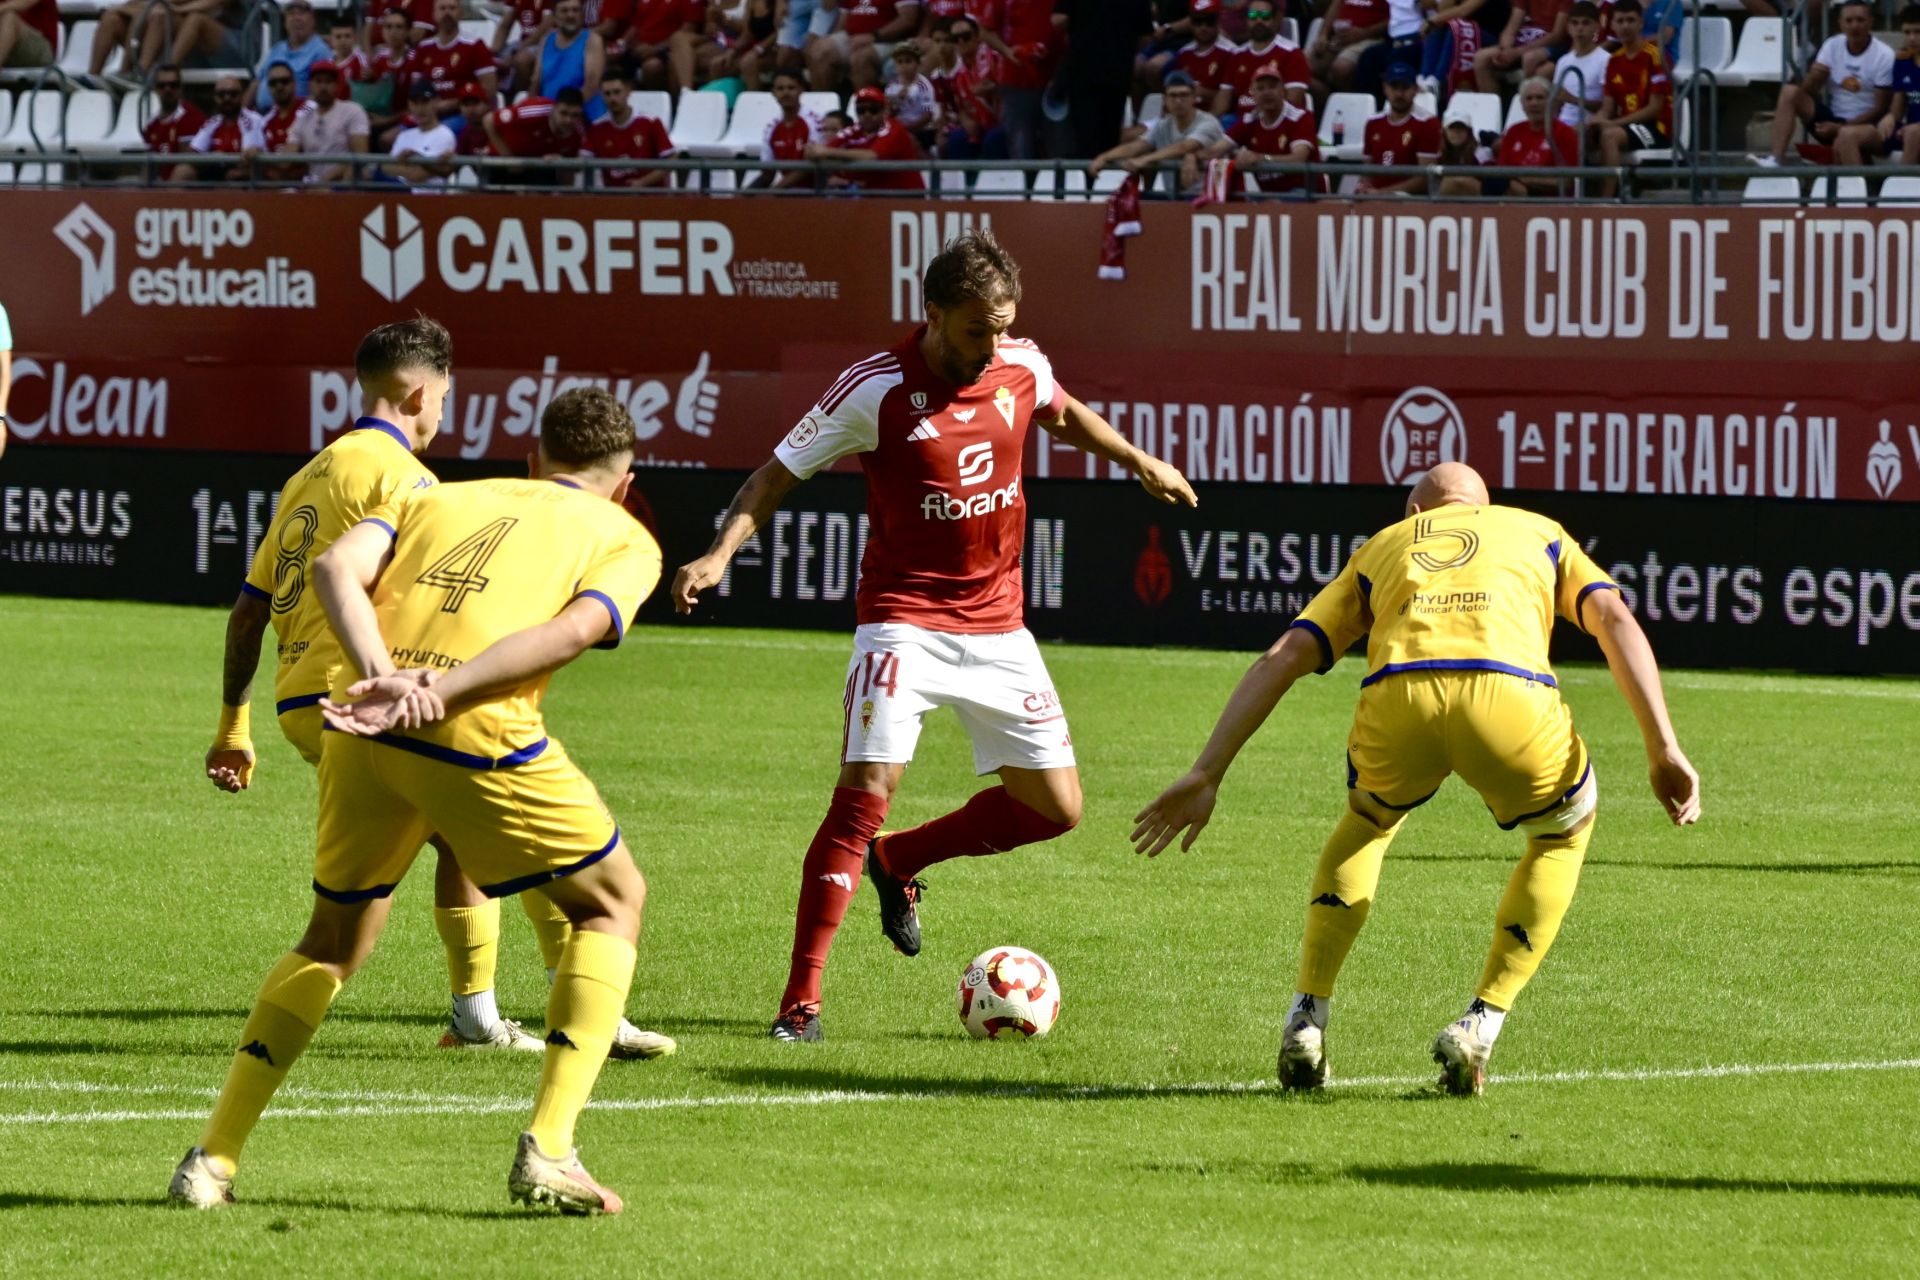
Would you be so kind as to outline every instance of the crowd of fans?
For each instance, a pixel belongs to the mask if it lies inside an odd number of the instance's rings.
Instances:
[[[1385,107],[1342,139],[1370,164],[1619,165],[1632,152],[1673,146],[1676,49],[1684,0],[737,0],[511,0],[484,41],[465,33],[462,0],[376,0],[330,12],[323,28],[308,0],[282,3],[283,31],[250,75],[242,66],[243,0],[132,0],[101,12],[89,72],[151,70],[158,104],[145,138],[158,153],[374,153],[387,158],[373,174],[420,187],[446,180],[462,155],[517,157],[530,163],[516,181],[539,180],[552,160],[583,155],[633,164],[595,169],[596,184],[664,186],[669,174],[644,163],[674,154],[665,123],[634,110],[635,89],[770,90],[781,113],[767,126],[761,158],[833,165],[847,161],[1071,157],[1141,172],[1178,165],[1178,187],[1196,189],[1210,160],[1232,159],[1241,166],[1321,160],[1320,113],[1334,93],[1383,97]],[[1837,33],[1822,45],[1804,82],[1783,88],[1765,164],[1784,160],[1802,123],[1807,157],[1857,164],[1880,156],[1920,163],[1920,5],[1901,13],[1902,53],[1875,39],[1867,0],[1840,0]],[[56,0],[0,0],[0,65],[28,65],[54,57]],[[214,87],[210,118],[185,99],[180,68],[235,68]],[[1487,131],[1465,94],[1518,95],[1511,128]],[[1447,193],[1553,193],[1559,184],[1453,177]],[[840,171],[829,185],[919,188],[921,172]],[[281,161],[267,176],[315,182],[339,181],[342,166]],[[808,89],[842,94],[851,113],[810,114],[801,101]],[[760,172],[758,185],[815,185],[818,173],[793,169]],[[1164,111],[1144,124],[1128,124],[1132,106],[1159,94]],[[1368,190],[1425,189],[1426,179],[1377,178]],[[1261,172],[1262,188],[1287,191],[1299,178]],[[176,179],[222,177],[223,170],[181,165]],[[1741,0],[1754,13],[1773,13],[1773,0]]]

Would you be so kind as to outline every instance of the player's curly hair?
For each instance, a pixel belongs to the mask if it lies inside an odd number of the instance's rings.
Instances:
[[[949,241],[929,263],[923,279],[923,298],[927,303],[946,309],[958,306],[971,299],[987,303],[1018,302],[1021,297],[1020,273],[1017,265],[988,229],[979,228],[965,232]]]
[[[426,370],[441,376],[449,375],[452,367],[452,339],[447,329],[437,321],[421,315],[412,319],[384,325],[374,329],[363,338],[355,357],[356,376],[363,385],[389,378],[410,370]]]
[[[597,467],[633,450],[636,426],[622,400],[600,387],[576,387],[560,394],[547,407],[541,417],[541,450],[549,461],[566,466]]]

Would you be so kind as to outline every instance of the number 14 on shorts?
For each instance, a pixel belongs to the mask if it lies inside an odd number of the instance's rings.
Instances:
[[[848,690],[848,701],[851,705],[858,699],[858,716],[863,733],[871,730],[875,712],[874,697],[879,694],[894,696],[898,694],[899,659],[897,654],[890,652],[869,652],[862,655],[862,660],[849,677]]]

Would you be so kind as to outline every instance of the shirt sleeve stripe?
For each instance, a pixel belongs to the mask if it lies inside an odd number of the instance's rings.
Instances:
[[[1329,637],[1320,626],[1310,620],[1302,618],[1291,623],[1288,629],[1300,629],[1309,632],[1319,643],[1322,654],[1322,663],[1317,669],[1317,673],[1325,673],[1333,666],[1335,658]]]
[[[384,530],[390,539],[397,540],[397,532],[394,527],[386,521],[375,517],[370,517],[358,522],[363,525],[368,524],[375,525]]]
[[[241,594],[265,601],[271,601],[272,597],[270,593],[265,591],[251,583],[243,581],[240,588]]]
[[[594,647],[616,647],[624,638],[625,627],[619,610],[614,601],[606,594],[597,590],[589,589],[577,593],[572,599],[590,598],[599,602],[606,608],[612,620],[613,634],[610,641],[604,637]]]
[[[1587,585],[1581,589],[1576,600],[1576,620],[1583,630],[1588,630],[1584,620],[1584,605],[1587,599],[1593,592],[1601,590],[1610,590],[1618,592],[1619,588],[1616,584],[1605,582],[1594,582]]]

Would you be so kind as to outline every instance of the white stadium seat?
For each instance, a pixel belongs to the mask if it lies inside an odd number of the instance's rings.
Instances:
[[[1455,92],[1449,100],[1448,110],[1453,111],[1457,107],[1471,112],[1472,128],[1476,135],[1483,132],[1502,133],[1502,105],[1499,95],[1475,92]]]
[[[1782,59],[1783,19],[1776,17],[1748,17],[1741,29],[1736,51],[1728,67],[1716,75],[1722,87],[1778,83],[1781,77]]]
[[[68,150],[111,150],[115,146],[110,141],[115,122],[115,109],[111,94],[101,90],[79,90],[68,100],[65,124],[65,139]]]
[[[13,95],[0,88],[0,137],[4,137],[8,131],[12,115]]]
[[[1380,110],[1372,95],[1355,93],[1334,93],[1328,97],[1319,125],[1323,154],[1330,159],[1358,159],[1363,153],[1365,123]]]
[[[1503,131],[1511,128],[1525,119],[1525,114],[1520,94],[1516,92],[1511,97],[1505,113]]]
[[[1001,169],[988,169],[976,174],[973,190],[974,197],[980,199],[1022,199],[1026,193],[1025,174],[1019,170]]]
[[[1742,197],[1742,203],[1757,204],[1796,202],[1802,197],[1798,177],[1779,175],[1748,178]]]
[[[483,18],[481,19],[463,19],[459,24],[459,39],[476,40],[491,47],[492,37],[497,28],[497,20]]]
[[[71,75],[81,75],[87,72],[95,33],[99,25],[98,20],[82,20],[72,24],[63,37],[58,65],[61,70]]]
[[[1882,184],[1879,192],[1878,201],[1881,205],[1904,205],[1909,206],[1920,205],[1920,176],[1906,175],[1887,177]]]
[[[672,100],[669,94],[664,91],[654,90],[634,90],[630,96],[630,104],[637,114],[657,119],[671,128],[672,120]]]
[[[1116,167],[1107,167],[1094,177],[1090,197],[1104,201],[1114,193],[1124,182],[1128,174],[1126,170]]]
[[[1150,125],[1164,113],[1164,97],[1162,93],[1147,93],[1143,98],[1134,122],[1144,125]]]
[[[1840,207],[1865,207],[1868,203],[1868,192],[1865,178],[1860,176],[1842,176],[1834,179],[1834,203]],[[1814,178],[1809,194],[1809,204],[1813,206],[1825,206],[1828,200],[1829,180],[1827,174]]]
[[[1674,76],[1675,80],[1686,80],[1697,67],[1711,72],[1716,78],[1732,64],[1734,52],[1732,21],[1724,16],[1688,18],[1679,36],[1678,54],[1675,61]]]
[[[828,90],[804,91],[801,97],[801,110],[818,118],[823,117],[828,113],[842,111],[842,102],[838,93]]]
[[[728,120],[728,102],[725,93],[688,89],[682,89],[669,137],[676,149],[712,148],[725,133]],[[712,154],[712,151],[695,151],[694,154]]]
[[[113,129],[106,141],[111,150],[144,150],[145,142],[141,132],[142,126],[141,102],[143,94],[138,93],[127,93],[121,99]],[[147,94],[146,120],[152,120],[158,110],[157,103]]]
[[[764,91],[744,91],[736,97],[726,131],[708,154],[757,156],[762,146],[767,126],[780,117],[780,109],[772,94]]]
[[[21,94],[10,125],[4,136],[0,134],[0,151],[14,151],[57,150],[61,148],[64,99],[58,88],[46,88]],[[38,133],[38,147],[33,136],[34,128]]]
[[[938,170],[936,176],[936,186],[941,197],[958,199],[967,197],[967,172],[960,170]]]

